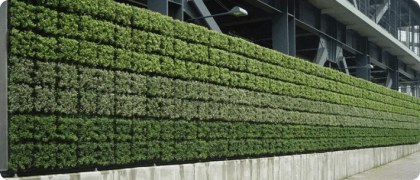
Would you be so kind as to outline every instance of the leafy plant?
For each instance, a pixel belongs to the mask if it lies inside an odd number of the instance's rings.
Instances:
[[[74,14],[68,14],[60,12],[58,15],[58,20],[57,24],[58,30],[58,34],[61,36],[71,37],[75,38],[79,36],[79,23],[78,25],[79,20],[80,20],[78,15]]]
[[[34,71],[34,66],[35,66],[33,61],[23,58],[19,58],[15,56],[10,56],[9,61],[8,70],[9,74],[8,79],[10,83],[24,83],[28,84],[32,83],[33,79],[32,78]]]
[[[76,60],[76,59],[78,56],[79,46],[79,42],[76,40],[64,38],[60,37],[58,40],[58,52],[57,54],[59,59],[61,59],[65,61],[71,61],[69,62]]]

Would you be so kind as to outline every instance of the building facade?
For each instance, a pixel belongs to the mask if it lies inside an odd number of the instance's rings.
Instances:
[[[420,59],[419,42],[420,22],[419,5],[413,0],[277,0],[229,0],[225,1],[213,0],[155,0],[151,1],[131,1],[151,9],[181,20],[187,20],[198,17],[214,15],[225,12],[236,5],[248,10],[249,15],[244,17],[225,16],[217,17],[211,17],[191,22],[206,26],[211,29],[235,36],[241,37],[254,43],[314,62],[320,65],[337,69],[351,75],[365,79],[414,96],[419,97]]]

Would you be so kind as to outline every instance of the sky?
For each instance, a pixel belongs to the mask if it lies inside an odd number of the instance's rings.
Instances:
[[[415,0],[416,2],[420,4],[420,0]]]

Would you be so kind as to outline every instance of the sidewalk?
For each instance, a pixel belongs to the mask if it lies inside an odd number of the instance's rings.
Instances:
[[[419,176],[420,172],[420,152],[412,154],[387,164],[356,175],[344,179],[347,180],[415,180]]]

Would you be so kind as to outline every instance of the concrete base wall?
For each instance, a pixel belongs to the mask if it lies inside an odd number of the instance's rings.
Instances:
[[[390,162],[413,153],[420,151],[420,143],[415,145],[407,145],[377,148],[362,149],[312,154],[306,154],[264,158],[211,162],[190,164],[163,166],[145,167],[126,169],[106,171],[87,172],[71,174],[53,175],[31,177],[19,178],[5,178],[8,180],[141,180],[242,180],[276,180],[280,179],[289,180],[311,180],[342,179]]]

